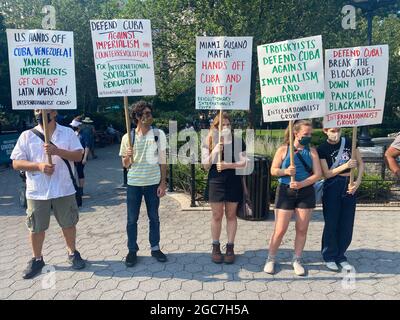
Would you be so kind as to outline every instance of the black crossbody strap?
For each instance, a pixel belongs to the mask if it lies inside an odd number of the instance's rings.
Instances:
[[[311,167],[307,164],[301,154],[297,152],[296,155],[297,155],[299,160],[301,161],[307,172],[311,175],[313,175],[313,171]]]
[[[63,160],[67,167],[69,171],[70,176],[74,186],[75,187],[77,186],[75,178],[73,174],[71,166],[68,160],[61,158]],[[37,136],[44,142],[45,142],[45,138],[43,134],[39,131],[36,129],[31,129],[31,132],[35,134]],[[53,145],[57,147],[54,143],[50,142]]]

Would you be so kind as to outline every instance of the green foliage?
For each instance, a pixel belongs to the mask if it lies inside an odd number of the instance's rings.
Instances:
[[[58,30],[74,31],[75,57],[76,81],[78,109],[88,112],[93,112],[97,111],[97,105],[112,105],[115,99],[99,99],[97,96],[97,90],[90,29],[89,20],[93,19],[108,18],[114,18],[118,13],[119,9],[117,5],[118,1],[102,0],[54,0],[50,1],[44,0],[34,0],[30,1],[18,0],[6,1],[2,0],[2,4],[0,7],[4,13],[5,20],[4,24],[8,28],[41,29],[42,20],[44,16],[41,12],[43,6],[49,4],[54,6],[56,11],[56,26]],[[4,104],[10,108],[11,98],[2,96],[3,92],[10,93],[8,72],[2,71],[2,65],[3,59],[0,59],[0,84],[7,84],[6,90],[0,90],[0,105]],[[5,36],[0,19],[0,57],[3,58],[2,53],[7,50],[7,46],[2,46],[2,40]]]
[[[389,199],[391,191],[391,189],[394,185],[394,181],[385,181],[378,175],[370,175],[364,174],[362,182],[358,190],[357,196],[364,201],[372,202],[377,201],[381,202]]]
[[[189,193],[190,189],[191,166],[179,163],[174,165],[173,166],[173,178],[174,186],[179,190],[183,190]],[[198,196],[203,196],[207,181],[208,171],[204,170],[200,165],[195,165],[195,176],[196,192]]]
[[[278,177],[271,176],[271,180],[270,197],[270,202],[273,203],[274,203],[275,199],[276,191],[277,188],[279,183],[278,181]]]
[[[385,181],[378,175],[370,175],[364,174],[362,182],[357,192],[357,199],[361,202],[386,202],[390,198],[391,188],[396,184],[392,181]],[[276,189],[278,185],[278,177],[271,177],[271,189],[270,193],[271,199],[272,204],[275,199]]]
[[[12,113],[0,112],[0,126],[2,131],[11,131],[15,130],[15,126],[13,124],[18,122],[18,116],[14,113],[13,115]]]
[[[115,98],[98,98],[97,93],[89,19],[129,18],[133,19],[146,18],[151,20],[153,31],[153,41],[157,89],[157,96],[151,98],[157,110],[168,111],[176,111],[178,105],[180,114],[188,116],[194,113],[195,82],[195,50],[196,36],[253,36],[253,54],[251,104],[250,113],[246,112],[241,117],[251,119],[258,126],[261,122],[261,108],[258,79],[256,47],[262,44],[320,34],[324,37],[324,48],[347,47],[367,44],[367,28],[366,19],[358,12],[356,30],[343,30],[341,26],[342,15],[341,10],[348,0],[331,0],[323,1],[315,0],[255,1],[227,0],[33,0],[0,0],[0,11],[5,17],[4,22],[0,16],[0,105],[10,106],[10,95],[5,28],[40,28],[43,15],[40,11],[44,5],[51,4],[56,8],[57,29],[62,30],[74,31],[78,109],[84,112],[95,112],[100,108],[120,103],[121,99]],[[398,128],[400,124],[398,115],[400,111],[400,91],[397,86],[400,75],[400,18],[388,15],[388,9],[381,9],[374,21],[373,43],[388,43],[390,50],[390,65],[384,121],[390,123],[390,128]],[[161,121],[161,125],[166,125],[166,120]]]
[[[178,126],[178,130],[184,127],[187,121],[186,117],[184,117],[181,113],[177,111],[161,112],[156,110],[155,113],[155,117],[154,121],[155,125],[156,126],[161,129],[168,132],[169,128],[169,121],[177,121]]]

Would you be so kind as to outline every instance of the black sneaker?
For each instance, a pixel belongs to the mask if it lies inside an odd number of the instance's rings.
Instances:
[[[156,258],[158,262],[166,262],[167,260],[167,259],[166,255],[161,252],[161,250],[154,250],[156,251],[151,251],[151,255],[155,258]]]
[[[128,267],[132,267],[136,264],[137,260],[137,253],[132,251],[132,252],[130,251],[127,256],[125,262],[126,266]]]
[[[82,259],[80,254],[76,249],[73,255],[68,255],[68,261],[72,266],[73,269],[78,270],[85,268],[86,264],[85,260]]]
[[[45,265],[43,258],[43,256],[40,261],[37,261],[36,258],[33,258],[29,261],[27,266],[23,273],[23,279],[30,279],[41,273],[42,269]]]

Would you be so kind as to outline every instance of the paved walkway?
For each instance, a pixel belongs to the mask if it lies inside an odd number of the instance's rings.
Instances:
[[[281,263],[275,276],[266,275],[262,270],[267,253],[266,246],[273,227],[273,221],[254,222],[239,220],[236,243],[237,261],[234,265],[215,265],[210,262],[210,212],[192,212],[182,211],[178,202],[167,196],[161,203],[161,227],[162,249],[168,254],[169,262],[161,265],[150,256],[148,240],[148,222],[143,211],[139,223],[139,260],[135,268],[126,268],[123,262],[126,252],[126,237],[125,233],[126,209],[124,191],[116,189],[122,183],[122,174],[119,160],[116,156],[118,148],[114,146],[98,150],[99,158],[88,163],[87,169],[88,183],[78,231],[78,247],[83,257],[89,260],[89,267],[79,272],[71,271],[66,262],[66,250],[58,227],[53,217],[44,247],[44,258],[49,267],[49,273],[30,280],[21,280],[21,274],[31,253],[28,242],[23,209],[18,206],[17,191],[20,180],[15,172],[9,169],[0,169],[0,299],[241,299],[400,299],[400,212],[389,208],[385,211],[358,211],[353,242],[348,255],[349,261],[355,265],[357,272],[355,276],[329,272],[321,264],[319,249],[323,222],[321,212],[316,212],[311,223],[304,256],[309,272],[307,277],[295,277],[290,266],[294,236],[294,224],[291,225],[278,256]]]

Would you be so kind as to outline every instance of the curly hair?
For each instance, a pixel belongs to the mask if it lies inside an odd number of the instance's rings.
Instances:
[[[136,126],[138,122],[137,117],[141,117],[142,116],[145,109],[148,108],[153,112],[153,108],[152,104],[143,100],[141,100],[132,105],[132,109],[131,114],[130,116]]]

